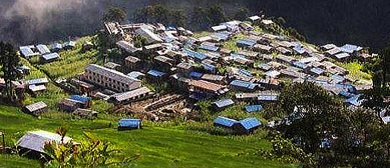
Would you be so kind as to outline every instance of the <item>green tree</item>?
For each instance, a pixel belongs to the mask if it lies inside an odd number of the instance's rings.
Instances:
[[[208,16],[210,20],[212,25],[217,25],[223,22],[227,21],[227,17],[223,10],[223,8],[219,5],[215,5],[213,6],[208,8]]]
[[[191,23],[194,28],[203,30],[209,28],[211,24],[211,21],[209,17],[208,18],[207,10],[205,8],[197,6],[196,5],[193,9],[191,17]]]
[[[234,16],[234,19],[242,21],[247,20],[250,14],[250,12],[248,8],[242,7],[240,8],[236,11],[236,12]]]
[[[113,7],[111,6],[106,14],[104,15],[103,20],[107,22],[119,22],[124,21],[125,17],[126,19],[126,14],[122,9],[117,7]]]
[[[76,144],[72,141],[64,143],[62,139],[60,142],[49,142],[45,143],[44,148],[45,153],[49,156],[51,160],[50,160],[44,165],[48,167],[66,168],[81,167],[85,168],[100,167],[114,166],[120,163],[128,163],[139,156],[128,157],[120,161],[115,161],[115,156],[121,151],[110,149],[110,142],[103,141],[96,138],[92,135],[88,133],[84,133],[85,139],[80,143]],[[55,130],[60,134],[63,139],[66,135],[68,129],[61,127]]]
[[[8,43],[0,42],[0,68],[1,66],[0,72],[2,72],[2,76],[4,79],[6,84],[5,93],[6,97],[11,101],[15,100],[15,91],[13,87],[12,81],[14,81],[18,80],[21,76],[20,72],[19,74],[16,68],[19,63],[20,59],[15,49],[12,45]]]
[[[186,18],[187,20],[185,13],[184,14],[183,10],[178,9],[175,9],[170,11],[170,16],[171,24],[174,26],[178,26],[176,27],[182,26],[180,27],[185,26],[186,22]]]

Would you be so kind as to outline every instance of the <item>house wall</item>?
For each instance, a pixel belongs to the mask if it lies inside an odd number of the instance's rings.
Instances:
[[[141,82],[137,81],[135,81],[129,84],[130,83],[124,83],[121,81],[115,80],[111,78],[108,78],[106,77],[90,71],[86,70],[85,74],[85,80],[99,85],[102,86],[109,88],[113,90],[122,92],[134,90],[132,89],[141,87]]]

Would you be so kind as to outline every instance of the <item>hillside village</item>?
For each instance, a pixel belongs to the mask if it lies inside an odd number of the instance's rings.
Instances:
[[[118,121],[118,130],[137,129],[142,128],[142,121],[165,122],[181,116],[187,120],[199,120],[198,114],[202,103],[208,102],[210,111],[217,113],[237,105],[248,114],[262,113],[265,108],[278,102],[281,90],[286,83],[294,83],[313,82],[335,96],[342,98],[349,109],[354,110],[361,106],[360,94],[373,86],[371,80],[352,75],[343,65],[354,61],[367,62],[374,58],[376,54],[369,54],[366,48],[351,44],[346,44],[339,47],[333,44],[318,46],[299,41],[290,36],[264,31],[276,25],[272,20],[263,19],[263,16],[252,16],[246,21],[233,20],[213,26],[208,32],[196,33],[182,27],[175,27],[154,23],[140,23],[120,24],[116,22],[106,22],[101,32],[107,40],[109,48],[118,48],[121,56],[116,58],[108,58],[107,61],[91,63],[82,68],[83,72],[70,77],[41,77],[13,81],[19,93],[37,96],[46,92],[54,84],[70,95],[60,98],[58,102],[32,101],[23,108],[24,112],[37,117],[49,112],[53,109],[83,118],[96,119],[101,114],[92,108],[95,101],[103,101],[114,106],[114,111],[125,113],[124,117]],[[76,40],[63,43],[43,44],[18,47],[20,56],[37,66],[21,65],[17,69],[26,76],[34,69],[46,64],[51,64],[62,59],[61,51],[72,51],[76,46]],[[253,115],[237,118],[233,118],[220,114],[213,118],[213,125],[231,130],[234,134],[247,135],[262,127],[271,129],[278,125],[289,124],[294,118],[288,116],[274,120],[265,120]],[[98,46],[92,41],[83,41],[82,50],[86,52]],[[138,37],[144,38],[142,46],[136,46]],[[48,133],[36,132],[29,132],[44,137]],[[0,89],[5,86],[4,80],[0,79]],[[383,121],[387,123],[390,118],[383,115]],[[34,148],[26,144],[25,148]]]

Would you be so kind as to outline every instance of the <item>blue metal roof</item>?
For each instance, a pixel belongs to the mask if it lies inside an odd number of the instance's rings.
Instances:
[[[137,71],[133,71],[128,74],[126,75],[131,77],[133,77],[131,78],[137,79],[141,76],[142,76],[146,75],[142,73]]]
[[[224,100],[220,100],[213,103],[215,105],[219,108],[221,108],[229,106],[234,104],[234,101],[231,99],[222,99]]]
[[[70,98],[70,99],[81,102],[85,104],[87,104],[90,100],[91,98],[90,97],[86,97],[78,95],[72,95]]]
[[[279,96],[277,95],[259,95],[258,98],[259,101],[277,101]]]
[[[298,61],[294,62],[293,61],[293,65],[299,68],[304,69],[308,68],[309,66],[306,64],[302,62]]]
[[[161,77],[165,75],[165,74],[166,73],[155,70],[149,70],[147,74],[148,74],[155,77]]]
[[[263,70],[267,71],[271,69],[273,67],[267,64],[263,63],[261,64],[259,64],[258,67]]]
[[[299,54],[302,54],[306,52],[306,49],[303,47],[299,45],[297,45],[292,49]]]
[[[125,127],[138,128],[141,124],[141,120],[139,119],[121,119],[118,124],[119,127]]]
[[[341,51],[349,53],[353,53],[353,52],[361,50],[362,48],[356,45],[348,44],[343,45],[345,46],[340,47],[340,49]]]
[[[238,73],[243,76],[252,77],[253,75],[251,74],[253,73],[249,71],[244,69],[240,69],[239,68]]]
[[[214,124],[223,125],[221,126],[232,127],[236,122],[237,124],[237,121],[232,119],[220,116],[218,117],[214,120]]]
[[[202,49],[210,51],[216,51],[220,48],[215,46],[210,45],[206,45],[202,44],[202,46],[201,44],[199,48]]]
[[[184,49],[183,53],[189,56],[190,57],[200,60],[203,60],[207,58],[208,57],[204,54],[199,53],[188,49]]]
[[[30,85],[37,85],[44,84],[48,83],[48,79],[46,78],[42,78],[38,79],[35,79],[29,80],[26,82]]]
[[[339,91],[339,95],[340,95],[346,98],[350,98],[356,96],[356,95],[345,91],[341,91],[340,93]]]
[[[205,69],[206,70],[211,72],[215,72],[216,70],[215,66],[213,65],[208,64],[204,63],[202,63],[202,65]]]
[[[326,71],[320,68],[315,68],[317,67],[310,69],[310,72],[317,74],[315,75],[320,75]]]
[[[258,127],[262,124],[255,118],[249,118],[242,120],[237,123],[241,124],[246,130],[249,130],[256,127]]]
[[[203,73],[193,71],[189,73],[189,75],[190,77],[198,79],[202,77],[203,75]]]
[[[355,106],[360,106],[363,102],[363,100],[359,100],[359,99],[361,95],[357,95],[355,96],[350,98],[345,101],[345,102]]]
[[[256,89],[254,88],[258,85],[250,82],[238,80],[233,80],[230,84],[231,86],[244,88],[251,89],[249,90]]]
[[[260,105],[248,105],[250,106],[246,106],[245,109],[247,112],[253,112],[262,111],[263,109],[264,108]]]
[[[221,32],[217,32],[219,33],[214,33],[210,36],[214,36],[222,40],[227,40],[229,38],[229,34]]]
[[[236,43],[236,45],[246,46],[250,47],[254,46],[257,42],[255,40],[249,39],[245,39],[241,40],[238,40]]]

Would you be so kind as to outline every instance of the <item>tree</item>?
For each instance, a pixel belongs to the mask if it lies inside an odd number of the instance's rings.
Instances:
[[[123,21],[126,17],[126,13],[121,9],[117,7],[112,7],[112,5],[109,9],[109,11],[104,15],[103,20],[107,22],[119,22]]]
[[[185,26],[186,20],[186,16],[183,11],[184,10],[176,9],[175,9],[170,11],[170,15],[169,17],[172,25],[175,26]]]
[[[210,27],[211,23],[211,21],[207,14],[207,10],[205,8],[197,6],[196,6],[193,8],[191,20],[192,27],[195,27],[197,29],[206,29]]]
[[[126,158],[120,161],[115,161],[114,157],[121,151],[110,149],[110,143],[105,141],[100,140],[96,138],[92,135],[88,133],[84,133],[85,138],[82,142],[77,145],[72,141],[65,143],[62,141],[58,143],[54,141],[45,143],[44,148],[45,153],[51,158],[44,166],[51,167],[66,168],[81,167],[85,168],[100,167],[105,167],[110,166],[117,165],[121,163],[128,163],[139,156],[134,156],[130,158]],[[62,140],[66,135],[68,129],[61,127],[56,129],[56,132],[61,133]]]
[[[219,5],[215,5],[209,8],[208,9],[208,16],[210,20],[212,25],[217,25],[223,22],[227,21],[227,17],[223,10],[223,8]]]
[[[2,76],[4,79],[6,84],[5,93],[6,97],[7,96],[8,100],[13,101],[15,96],[14,87],[13,89],[12,81],[18,80],[21,76],[20,72],[19,74],[16,68],[19,63],[20,59],[16,52],[15,48],[10,44],[8,43],[0,42],[0,68],[1,66],[0,72],[2,72]]]
[[[250,12],[248,8],[242,7],[240,8],[236,11],[236,12],[234,16],[234,19],[238,20],[243,21],[247,19],[248,19],[248,18],[250,14]]]
[[[311,153],[316,152],[323,139],[332,137],[333,136],[340,136],[348,127],[348,120],[346,111],[342,108],[343,106],[341,102],[336,100],[327,92],[320,87],[312,83],[306,83],[299,84],[294,84],[285,86],[280,96],[280,105],[281,107],[289,117],[291,124],[282,128],[281,130],[287,138],[292,138],[297,143],[307,152]]]

